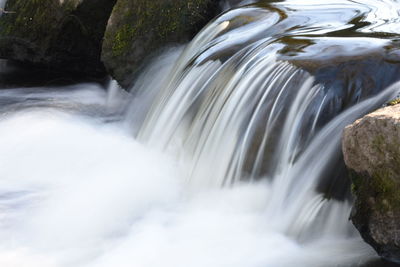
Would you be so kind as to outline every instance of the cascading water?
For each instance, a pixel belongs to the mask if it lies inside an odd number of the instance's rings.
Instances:
[[[389,1],[368,1],[368,5],[354,1],[340,1],[315,5],[316,1],[292,1],[274,3],[261,2],[230,10],[213,21],[186,47],[171,48],[145,69],[128,95],[112,81],[106,93],[99,85],[87,84],[58,88],[9,89],[0,91],[0,233],[0,266],[83,267],[237,266],[357,266],[375,258],[374,253],[360,238],[348,221],[350,210],[349,200],[330,200],[325,189],[320,191],[321,181],[331,176],[340,155],[340,138],[343,127],[398,94],[400,84],[391,85],[397,78],[395,41],[389,33],[396,33],[398,3]],[[338,60],[355,62],[366,54],[379,55],[391,62],[381,64],[384,74],[375,71],[364,84],[367,69],[349,74],[353,79],[342,82],[324,75],[318,71],[341,73],[330,64]],[[255,1],[226,1],[226,8],[247,4]],[[339,34],[352,34],[353,38],[344,38]]]

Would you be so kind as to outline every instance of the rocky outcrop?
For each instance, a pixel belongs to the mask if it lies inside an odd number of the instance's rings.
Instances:
[[[0,58],[10,59],[44,66],[50,68],[83,73],[91,75],[105,75],[105,69],[100,59],[102,42],[107,22],[116,0],[18,0],[8,0],[5,8],[6,12],[0,18]]]
[[[385,259],[400,263],[400,104],[383,108],[367,115],[345,129],[343,137],[343,151],[345,162],[352,174],[352,190],[355,197],[355,202],[351,217],[353,223],[362,235],[363,239],[367,242]]]
[[[102,59],[108,71],[122,86],[127,87],[131,84],[135,75],[146,58],[152,55],[156,51],[167,44],[184,42],[192,38],[209,20],[215,16],[218,10],[219,1],[211,0],[162,0],[158,1],[140,0],[118,0],[111,15],[107,28],[103,45]]]
[[[188,40],[204,26],[218,11],[219,1],[209,0],[162,0],[158,1],[138,0],[27,0],[8,0],[5,10],[0,17],[0,58],[35,64],[50,68],[93,75],[104,75],[106,71],[104,64],[111,75],[125,87],[131,83],[136,72],[145,59],[159,49],[169,43],[180,43]]]

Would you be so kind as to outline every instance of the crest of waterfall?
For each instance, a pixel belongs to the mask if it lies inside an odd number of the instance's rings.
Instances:
[[[271,187],[266,213],[271,224],[278,229],[301,240],[310,239],[320,234],[348,236],[352,231],[347,221],[350,205],[330,202],[317,190],[318,184],[340,154],[340,141],[342,129],[348,124],[382,103],[399,89],[395,86],[375,97],[348,109],[335,119],[320,124],[321,118],[328,116],[322,112],[334,103],[338,96],[333,94],[322,84],[318,84],[310,73],[282,59],[283,44],[276,42],[274,35],[279,34],[277,25],[284,22],[285,16],[277,12],[271,12],[252,6],[225,13],[209,25],[191,42],[178,59],[167,78],[154,78],[159,84],[154,87],[157,93],[138,134],[138,139],[152,146],[175,153],[186,168],[188,184],[195,188],[227,186],[243,180],[267,179]],[[362,53],[375,50],[386,41],[367,40]],[[346,18],[341,25],[334,25],[335,29],[344,27]],[[354,9],[359,8],[358,3],[352,3]],[[332,223],[341,217],[341,223]],[[297,1],[288,1],[295,6]],[[341,50],[344,56],[349,51]]]

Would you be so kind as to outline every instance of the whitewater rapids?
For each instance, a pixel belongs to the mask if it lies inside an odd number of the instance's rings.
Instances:
[[[286,235],[269,223],[266,207],[270,193],[270,186],[267,182],[239,183],[232,187],[194,190],[187,190],[183,168],[175,158],[137,142],[132,136],[131,129],[117,119],[109,119],[106,115],[111,108],[109,97],[99,86],[85,84],[76,87],[39,92],[12,89],[0,91],[0,99],[9,104],[2,110],[0,122],[0,266],[15,267],[62,267],[66,266],[99,267],[147,267],[174,266],[208,267],[309,266],[331,266],[356,264],[372,258],[374,253],[357,237],[344,238],[327,235],[315,238],[312,242],[302,243]],[[347,221],[346,213],[336,220]]]

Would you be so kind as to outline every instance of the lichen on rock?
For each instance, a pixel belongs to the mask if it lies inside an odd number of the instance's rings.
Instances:
[[[171,43],[180,43],[190,40],[209,20],[215,16],[218,9],[218,1],[212,0],[163,0],[159,1],[137,0],[118,0],[114,8],[108,24],[103,45],[102,59],[108,71],[119,83],[125,87],[130,85],[136,73],[146,58],[165,45]]]
[[[396,262],[400,262],[400,104],[383,108],[367,115],[345,129],[343,137],[343,152],[345,161],[351,172],[355,202],[352,212],[351,219],[365,240],[385,259]]]

